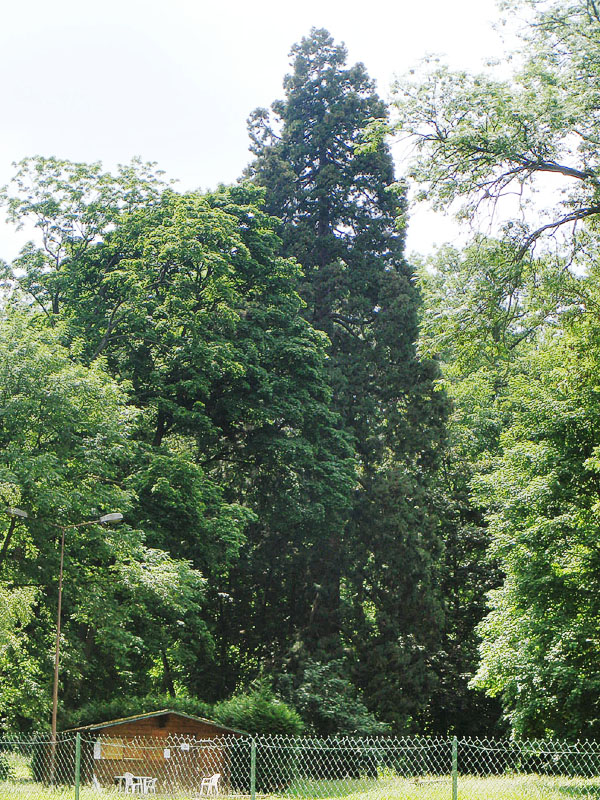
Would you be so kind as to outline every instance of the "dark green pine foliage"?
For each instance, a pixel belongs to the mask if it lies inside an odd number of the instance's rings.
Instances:
[[[308,581],[315,589],[310,617],[304,621],[302,646],[305,657],[326,661],[345,653],[354,680],[364,691],[369,707],[398,728],[407,727],[427,702],[433,680],[427,654],[436,650],[441,613],[436,590],[436,571],[441,551],[430,487],[443,434],[444,398],[433,390],[435,367],[416,358],[418,296],[411,269],[404,259],[403,223],[406,204],[404,192],[394,187],[393,161],[385,143],[368,153],[356,149],[367,119],[386,117],[386,110],[362,64],[346,67],[346,50],[324,30],[315,29],[291,50],[293,71],[284,80],[285,99],[272,104],[272,113],[258,108],[250,118],[251,147],[256,157],[247,174],[267,189],[266,210],[282,219],[283,255],[296,257],[305,271],[302,287],[307,319],[330,339],[328,366],[334,405],[354,446],[359,471],[350,517],[342,536],[334,531],[317,543],[308,561]]]

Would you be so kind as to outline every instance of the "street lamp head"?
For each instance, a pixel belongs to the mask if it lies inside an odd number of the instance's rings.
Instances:
[[[99,522],[103,524],[117,523],[123,520],[123,514],[119,512],[109,513],[104,515],[99,518]]]
[[[14,518],[20,518],[24,519],[28,518],[28,513],[20,508],[12,507],[7,507],[5,511],[10,516]]]

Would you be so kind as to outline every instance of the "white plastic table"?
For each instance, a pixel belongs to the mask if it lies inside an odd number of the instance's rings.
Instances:
[[[133,775],[133,780],[138,783],[134,787],[134,791],[141,787],[141,793],[148,794],[148,786],[150,781],[154,780],[153,776],[145,776]],[[119,788],[125,788],[126,775],[115,775],[114,780],[119,782]]]

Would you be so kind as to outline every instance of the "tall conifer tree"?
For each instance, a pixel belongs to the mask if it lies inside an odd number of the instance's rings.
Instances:
[[[441,612],[436,598],[435,573],[440,549],[430,488],[443,428],[443,397],[433,392],[434,367],[416,358],[418,294],[404,251],[405,193],[395,188],[393,161],[385,143],[368,153],[357,150],[362,130],[368,119],[386,117],[386,110],[362,64],[346,67],[346,50],[323,29],[315,29],[291,50],[293,71],[284,79],[285,99],[272,104],[272,110],[257,109],[249,119],[254,160],[248,174],[267,189],[267,210],[282,219],[283,254],[297,257],[304,270],[303,292],[308,320],[330,337],[329,372],[335,407],[354,446],[359,473],[352,509],[343,537],[333,534],[320,541],[308,566],[314,590],[314,602],[303,631],[304,651],[312,658],[330,660],[350,645],[355,658],[352,674],[371,707],[399,727],[407,725],[426,701],[432,677],[425,654],[434,651]]]

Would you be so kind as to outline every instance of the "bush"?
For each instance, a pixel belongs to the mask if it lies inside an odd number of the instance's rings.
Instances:
[[[0,753],[0,780],[4,781],[14,779],[15,776],[13,764],[11,762],[9,756],[5,753]]]
[[[276,698],[269,689],[263,687],[246,695],[237,695],[228,700],[217,704],[213,709],[213,718],[222,724],[255,735],[278,735],[297,736],[303,731],[303,723],[297,712],[282,701]],[[262,757],[256,761],[256,790],[260,793],[269,793],[284,789],[292,780],[296,772],[296,750],[288,744],[280,745],[275,737],[272,743],[264,743],[261,749]],[[249,742],[241,740],[232,746],[232,772],[231,777],[232,787],[241,792],[248,792],[250,784],[250,771],[248,753]]]
[[[292,708],[282,701],[278,699],[267,688],[261,688],[248,694],[236,695],[230,699],[216,704],[212,710],[212,718],[223,725],[232,728],[254,735],[283,735],[296,736],[301,734],[303,730],[303,723],[299,714]]]
[[[110,701],[94,702],[86,704],[79,709],[64,714],[61,720],[61,728],[66,729],[157,711],[167,709],[205,718],[211,718],[211,708],[209,704],[195,698],[185,696],[181,697],[172,697],[168,695],[148,695],[141,697],[117,697]]]
[[[283,697],[296,708],[312,734],[320,736],[349,735],[375,736],[389,733],[389,725],[379,721],[366,707],[360,691],[351,683],[344,660],[339,659],[325,663],[309,660],[298,666],[293,675],[288,673],[279,676],[277,686]]]

